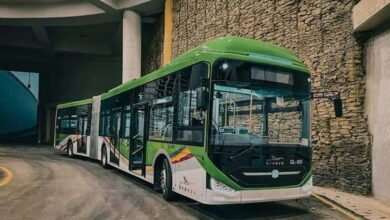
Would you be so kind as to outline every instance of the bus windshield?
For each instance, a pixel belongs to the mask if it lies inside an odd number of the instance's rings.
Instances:
[[[273,70],[246,63],[230,61],[232,62],[221,62],[216,74],[217,79],[213,79],[213,91],[211,133],[211,145],[218,146],[240,146],[247,147],[259,145],[278,144],[295,144],[309,146],[310,128],[309,116],[310,102],[309,97],[310,91],[308,74],[302,73],[292,73],[290,75],[285,71]],[[263,75],[256,75],[252,73],[262,72]],[[285,76],[277,76],[277,74],[285,74]]]

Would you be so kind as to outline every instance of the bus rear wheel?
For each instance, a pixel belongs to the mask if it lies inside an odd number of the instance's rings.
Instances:
[[[68,157],[72,158],[73,156],[73,146],[72,141],[68,141],[67,146]]]
[[[160,185],[163,197],[165,200],[170,201],[174,200],[176,196],[175,192],[173,192],[172,187],[172,174],[168,159],[164,159],[164,161],[163,161],[160,173]]]
[[[107,155],[106,147],[104,146],[102,147],[101,156],[101,166],[106,169],[108,168]]]

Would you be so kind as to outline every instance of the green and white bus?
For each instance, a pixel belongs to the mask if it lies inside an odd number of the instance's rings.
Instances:
[[[164,67],[140,78],[123,84],[105,93],[90,99],[58,105],[55,138],[55,148],[66,151],[70,156],[77,155],[89,157],[100,161],[103,167],[114,167],[153,184],[156,190],[161,191],[165,200],[172,200],[177,193],[205,204],[225,204],[250,203],[304,198],[310,196],[312,185],[312,157],[310,123],[310,74],[304,64],[289,50],[268,43],[237,37],[225,37],[210,41],[181,55]]]

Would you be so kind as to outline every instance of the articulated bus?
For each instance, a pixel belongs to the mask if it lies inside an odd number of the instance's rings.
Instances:
[[[310,196],[312,185],[312,157],[310,123],[310,74],[304,64],[289,50],[268,43],[237,37],[225,37],[210,41],[181,55],[162,68],[142,77],[123,84],[105,93],[90,99],[58,105],[56,119],[55,148],[66,151],[70,156],[79,155],[99,160],[103,168],[114,167],[153,184],[154,188],[161,193],[166,200],[171,200],[179,194],[205,204],[225,204],[250,203],[304,198]]]

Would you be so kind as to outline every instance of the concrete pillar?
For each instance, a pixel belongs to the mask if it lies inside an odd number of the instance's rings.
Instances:
[[[389,149],[390,143],[390,121],[389,117],[390,101],[390,76],[389,72],[390,60],[390,27],[389,29],[381,33],[371,37],[369,41],[366,44],[366,95],[365,108],[368,119],[369,130],[373,137],[371,154],[372,162],[372,184],[374,197],[390,202],[390,193],[389,189],[390,181],[390,159],[389,161],[390,153]]]
[[[133,11],[126,10],[128,11],[124,11],[123,18],[123,44],[122,57],[123,61],[122,66],[123,66],[122,71],[122,84],[133,79],[140,77],[141,73],[141,17]]]

